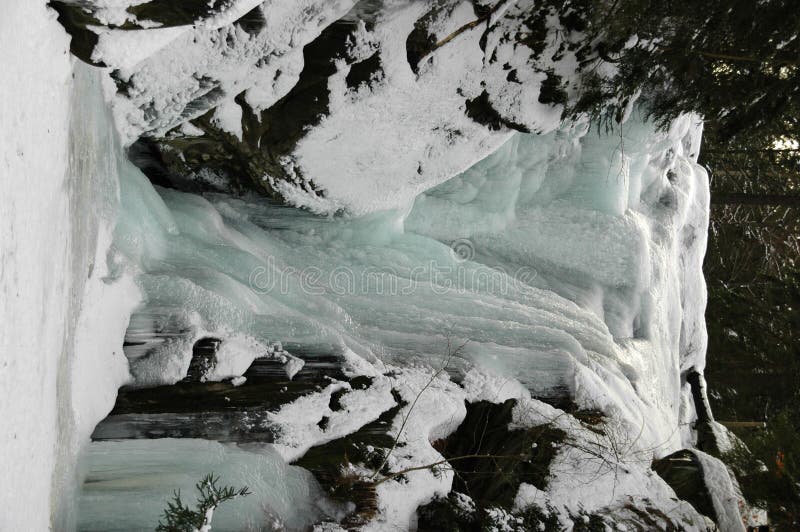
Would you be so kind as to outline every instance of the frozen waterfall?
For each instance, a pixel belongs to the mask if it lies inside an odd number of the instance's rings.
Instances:
[[[323,519],[340,520],[351,508],[329,496],[309,469],[312,451],[357,433],[397,438],[383,466],[408,473],[375,486],[375,513],[363,530],[413,528],[417,507],[450,490],[454,473],[424,468],[443,459],[435,444],[455,432],[467,416],[466,403],[515,399],[510,427],[555,426],[576,444],[555,453],[547,490],[522,483],[514,503],[518,509],[542,500],[561,510],[621,508],[630,501],[646,503],[671,518],[701,525],[704,520],[649,468],[652,460],[694,445],[696,412],[686,375],[703,370],[705,353],[705,287],[701,269],[706,240],[709,198],[707,173],[696,163],[703,126],[696,116],[682,116],[666,131],[659,131],[636,112],[609,133],[586,121],[565,124],[546,134],[491,135],[500,148],[467,170],[430,189],[420,183],[391,193],[371,187],[343,187],[353,205],[394,207],[323,216],[253,195],[195,194],[155,186],[125,155],[97,70],[63,60],[37,82],[55,89],[35,97],[50,106],[38,110],[20,94],[0,98],[20,135],[9,141],[20,149],[2,175],[12,199],[2,201],[2,322],[16,334],[3,337],[2,352],[13,354],[0,371],[0,383],[18,403],[0,406],[7,425],[26,437],[3,439],[6,504],[31,510],[0,516],[1,529],[152,530],[173,488],[187,493],[202,474],[214,470],[227,483],[248,484],[255,494],[220,511],[213,530],[301,530]],[[122,386],[126,395],[185,382],[201,342],[213,342],[215,361],[200,380],[229,402],[249,393],[245,373],[264,360],[280,365],[285,382],[303,378],[303,365],[328,364],[298,395],[280,388],[261,398],[270,408],[204,418],[202,412],[120,412],[103,426]],[[571,414],[575,411],[600,411],[626,448],[625,456],[601,457],[625,471],[590,479],[582,464],[593,459],[585,446],[597,434]],[[221,437],[173,437],[186,418]],[[224,423],[235,421],[265,441],[234,441]],[[41,8],[15,7],[50,31],[55,23]],[[38,176],[17,174],[23,156],[39,157]],[[174,423],[160,433],[146,433],[136,422]],[[64,39],[48,43],[48,57],[67,52]],[[27,251],[5,246],[22,238],[38,244]],[[362,465],[350,463],[352,475],[372,478]],[[46,216],[31,221],[29,207],[36,202]],[[325,167],[316,150],[313,168]],[[146,434],[126,441],[119,434]]]
[[[635,446],[658,458],[693,442],[689,425],[695,415],[684,372],[702,368],[705,337],[703,317],[704,285],[701,273],[708,204],[707,176],[695,162],[701,131],[698,121],[688,115],[662,134],[634,115],[616,136],[596,132],[588,124],[568,125],[549,135],[515,135],[493,155],[445,183],[422,194],[404,209],[363,215],[323,217],[261,199],[212,194],[196,195],[152,186],[137,168],[123,160],[120,169],[120,209],[107,261],[111,279],[134,280],[142,299],[132,313],[125,347],[133,387],[173,384],[186,377],[195,345],[203,337],[220,340],[217,365],[227,367],[216,378],[240,376],[256,358],[273,356],[277,345],[289,355],[313,350],[359,359],[376,371],[437,365],[450,344],[465,346],[446,369],[455,382],[467,382],[476,396],[487,395],[486,386],[497,396],[569,397],[581,408],[603,411],[636,439]],[[285,459],[294,460],[308,448],[376,418],[381,412],[374,404],[393,404],[387,388],[364,396],[373,405],[356,409],[349,420],[353,428],[287,429],[280,415],[270,421],[293,434],[275,442]],[[292,425],[316,424],[315,413],[295,407]],[[96,443],[89,453],[90,479],[101,445],[114,450],[114,443]],[[462,397],[464,393],[445,388],[440,394]],[[88,501],[85,516],[100,516]],[[565,479],[575,498],[581,494]],[[495,389],[497,378],[508,383]]]

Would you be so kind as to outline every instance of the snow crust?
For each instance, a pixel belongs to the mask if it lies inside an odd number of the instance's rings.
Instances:
[[[701,451],[695,451],[702,467],[704,479],[709,490],[713,506],[718,518],[720,529],[733,532],[744,532],[745,528],[739,506],[743,506],[742,497],[737,484],[733,481],[725,464],[720,460]]]
[[[284,170],[278,175],[264,174],[261,178],[293,205],[327,214],[344,211],[357,215],[404,207],[422,192],[449,179],[495,151],[516,129],[546,134],[558,129],[565,105],[548,100],[545,88],[548,80],[568,80],[566,97],[575,97],[577,61],[568,44],[577,35],[563,26],[556,14],[547,14],[541,51],[531,44],[519,45],[508,36],[530,34],[533,23],[526,14],[541,8],[532,0],[494,3],[490,17],[481,17],[473,2],[462,0],[401,0],[378,6],[347,0],[328,1],[314,0],[238,0],[191,26],[124,31],[112,28],[96,28],[99,38],[91,59],[108,65],[119,85],[115,110],[127,144],[144,135],[162,136],[211,110],[213,124],[243,141],[241,98],[257,118],[295,86],[304,67],[303,48],[335,22],[353,26],[344,55],[329,57],[337,72],[328,78],[327,104],[306,128],[298,143],[276,162]],[[414,61],[408,45],[422,21],[429,38],[437,44]],[[234,22],[252,8],[262,13],[265,26],[248,32]],[[368,82],[349,87],[348,75],[368,60],[376,61]],[[469,106],[476,101],[481,113],[496,115],[495,123],[473,116]],[[250,138],[245,143],[249,149],[271,149]],[[123,1],[101,10],[117,13]]]
[[[382,72],[381,81],[355,89],[348,89],[345,79],[351,67],[342,62],[336,75],[329,82],[330,101],[329,112],[298,145],[291,162],[305,175],[312,178],[316,187],[326,192],[324,200],[288,182],[276,183],[278,190],[294,204],[324,213],[342,210],[358,214],[406,205],[421,192],[469,167],[499,147],[510,135],[509,130],[494,132],[475,122],[465,114],[463,94],[466,86],[479,85],[483,59],[479,44],[481,33],[476,30],[462,37],[456,46],[444,48],[417,76],[408,64],[405,42],[417,19],[421,18],[429,7],[426,2],[402,2],[377,25],[370,38],[380,44]],[[465,15],[452,21],[469,22],[471,8],[464,2]],[[559,121],[557,115],[549,127],[556,127]]]
[[[2,231],[2,352],[5,357],[0,376],[4,396],[0,412],[11,433],[1,442],[4,483],[3,498],[15,511],[1,512],[0,528],[9,530],[61,528],[69,523],[78,440],[86,439],[96,423],[105,416],[113,403],[118,385],[128,377],[120,339],[127,324],[126,304],[114,300],[121,290],[136,293],[131,282],[116,289],[106,288],[105,251],[111,242],[110,228],[116,181],[108,166],[117,156],[106,140],[114,134],[110,119],[103,121],[97,115],[108,115],[104,99],[87,101],[77,94],[92,75],[79,67],[76,81],[68,51],[68,38],[55,20],[55,15],[38,2],[6,4],[0,28],[0,42],[9,55],[4,58],[3,72],[19,84],[3,83],[0,90],[2,129],[2,186],[6,191],[1,205]],[[100,354],[107,355],[116,348],[115,360],[92,360]],[[98,385],[86,387],[86,376],[101,377]],[[97,366],[83,371],[89,360]]]
[[[77,457],[94,427],[112,408],[118,387],[129,379],[122,343],[129,316],[140,295],[132,279],[113,272],[112,233],[118,208],[117,167],[122,157],[98,73],[69,59],[69,39],[55,20],[55,14],[39,2],[5,2],[0,23],[0,43],[7,53],[2,68],[9,82],[0,83],[1,156],[0,177],[5,192],[0,205],[0,281],[2,288],[0,311],[3,362],[0,372],[0,414],[10,432],[0,442],[0,461],[5,480],[2,495],[9,511],[0,512],[0,530],[67,530],[73,527],[75,487],[78,483]]]
[[[313,181],[314,191],[290,181],[277,181],[273,185],[291,203],[321,213],[344,211],[358,215],[388,209],[402,208],[424,191],[473,166],[501,146],[513,133],[506,125],[487,126],[469,118],[465,101],[481,99],[482,93],[507,124],[537,133],[549,133],[559,128],[563,106],[538,102],[547,69],[569,78],[574,77],[576,63],[572,52],[555,53],[563,31],[555,15],[549,22],[548,45],[539,58],[526,46],[514,46],[507,36],[528,30],[519,26],[526,18],[523,14],[535,9],[532,2],[522,1],[498,9],[490,19],[474,26],[422,58],[416,71],[409,63],[406,42],[416,23],[431,10],[443,11],[430,28],[442,43],[462,27],[477,22],[472,2],[406,2],[399,2],[381,15],[371,31],[357,33],[356,46],[379,50],[381,70],[377,81],[351,89],[344,81],[353,66],[340,61],[338,72],[328,80],[330,102],[327,114],[304,136],[285,164],[293,171]],[[520,77],[518,84],[506,81],[511,70]]]

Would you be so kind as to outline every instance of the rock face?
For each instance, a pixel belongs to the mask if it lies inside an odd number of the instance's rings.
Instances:
[[[104,2],[53,2],[61,22],[73,36],[72,51],[84,61],[107,67],[117,86],[117,114],[135,160],[155,182],[187,190],[257,191],[321,213],[348,211],[356,214],[403,205],[420,192],[442,182],[494,151],[513,131],[546,132],[555,129],[576,86],[576,63],[580,54],[581,18],[572,10],[567,16],[545,3],[459,0],[391,2],[331,0],[273,1],[234,0],[173,5],[157,0],[112,8]],[[363,200],[363,191],[382,190],[378,198]]]
[[[201,382],[193,379],[192,365],[188,378],[178,384],[140,389],[121,389],[111,414],[97,426],[92,437],[94,441],[129,439],[199,438],[230,442],[272,442],[278,429],[269,420],[269,413],[332,382],[348,382],[339,368],[337,357],[316,353],[303,353],[308,365],[293,379],[289,379],[280,361],[268,358],[256,359],[244,375],[246,381],[237,387],[231,381],[217,382]],[[207,351],[203,345],[195,348],[195,353]],[[199,356],[193,360],[204,360]]]
[[[711,518],[718,525],[720,530],[745,532],[744,522],[749,508],[734,477],[729,472],[726,465],[720,460],[699,450],[682,449],[663,458],[653,461],[653,468],[670,486],[675,492],[676,496],[689,502],[702,514]]]
[[[702,467],[695,453],[687,449],[683,449],[654,462],[653,468],[673,489],[678,497],[688,501],[702,514],[716,519],[716,515],[711,498],[705,483]]]

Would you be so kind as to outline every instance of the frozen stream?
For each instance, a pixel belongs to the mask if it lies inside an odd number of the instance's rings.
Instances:
[[[96,443],[90,445],[87,458],[91,466],[80,500],[78,529],[82,531],[111,532],[152,531],[160,518],[168,497],[176,490],[180,490],[184,501],[191,504],[196,496],[194,485],[210,471],[224,473],[224,483],[239,486],[247,485],[257,495],[238,499],[223,506],[215,513],[213,529],[226,532],[269,530],[276,518],[291,530],[303,529],[319,518],[320,512],[315,504],[321,497],[318,486],[310,473],[299,467],[287,466],[276,452],[264,447],[254,447],[249,450],[210,441],[189,439],[180,440],[162,439]]]

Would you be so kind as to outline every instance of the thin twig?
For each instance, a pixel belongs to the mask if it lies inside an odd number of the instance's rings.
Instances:
[[[397,433],[390,448],[379,467],[374,472],[370,479],[374,479],[387,463],[391,455],[396,448],[400,438],[414,408],[421,396],[446,369],[448,367],[450,360],[464,348],[467,342],[462,343],[455,351],[451,350],[451,341],[448,336],[447,345],[447,354],[442,365],[430,378],[423,388],[418,392],[406,413]]]
[[[472,454],[470,455],[464,455],[442,460],[424,465],[411,467],[392,473],[376,482],[375,483],[376,486],[392,479],[410,472],[429,469],[454,461],[470,459],[490,459],[495,460],[499,458],[518,459],[523,459],[527,457],[524,455],[505,455],[483,454]]]

